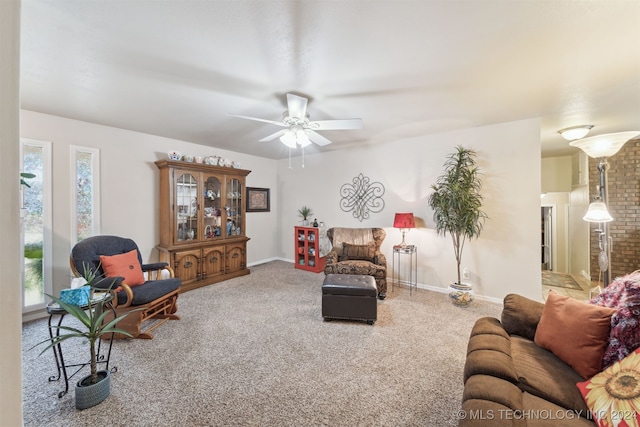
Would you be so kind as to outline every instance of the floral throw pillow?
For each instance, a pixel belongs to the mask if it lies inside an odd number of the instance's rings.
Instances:
[[[640,419],[640,348],[632,353],[622,360],[617,362],[588,380],[577,384],[596,424],[601,427],[638,427]]]

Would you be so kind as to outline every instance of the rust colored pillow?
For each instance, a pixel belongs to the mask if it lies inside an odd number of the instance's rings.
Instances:
[[[538,345],[550,351],[563,361],[569,365],[579,374],[585,378],[589,378],[602,370],[603,355],[608,343],[611,326],[611,316],[615,313],[615,309],[600,307],[557,294],[552,291],[549,295],[542,312],[541,318],[535,333],[534,342]]]
[[[375,254],[375,245],[372,241],[365,245],[360,245],[350,244],[343,241],[343,249],[342,260],[364,260],[372,262]]]
[[[124,277],[124,283],[130,286],[134,286],[144,284],[145,280],[137,254],[135,249],[131,251],[123,254],[108,256],[100,256],[101,264],[106,276],[109,277]]]

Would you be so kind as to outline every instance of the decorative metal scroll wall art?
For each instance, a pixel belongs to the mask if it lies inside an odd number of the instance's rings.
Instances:
[[[361,172],[357,177],[354,177],[351,183],[344,184],[340,189],[340,197],[341,195],[340,206],[341,210],[345,212],[352,212],[353,217],[357,218],[361,222],[365,219],[369,219],[370,213],[378,213],[382,211],[385,205],[383,198],[385,191],[384,185],[379,182],[370,183],[370,178],[364,176]]]

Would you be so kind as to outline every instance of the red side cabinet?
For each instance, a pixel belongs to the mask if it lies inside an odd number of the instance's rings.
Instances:
[[[323,271],[325,266],[325,257],[320,257],[320,236],[319,229],[315,227],[300,227],[296,226],[294,237],[295,253],[294,257],[295,261],[295,268],[301,269],[318,273]]]

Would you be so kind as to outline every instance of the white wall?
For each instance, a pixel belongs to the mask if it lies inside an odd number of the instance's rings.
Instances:
[[[304,169],[300,167],[300,159],[293,159],[293,169],[289,169],[287,160],[280,161],[278,165],[280,256],[293,260],[293,227],[298,224],[297,209],[305,204],[313,208],[317,218],[329,227],[381,227],[386,229],[387,237],[382,247],[390,264],[393,245],[401,242],[400,232],[392,227],[395,212],[413,212],[421,226],[407,234],[407,242],[418,246],[418,283],[429,287],[446,288],[456,274],[455,259],[450,238],[436,235],[427,199],[431,185],[441,173],[445,157],[461,144],[477,150],[484,181],[485,210],[490,217],[480,238],[464,247],[463,266],[469,268],[477,294],[499,300],[512,291],[537,300],[541,300],[540,255],[540,125],[538,119],[532,119],[392,142],[383,145],[350,149],[306,156]],[[339,208],[339,188],[350,181],[360,173],[386,187],[384,210],[361,222]]]
[[[69,146],[73,144],[99,148],[101,152],[102,212],[102,233],[125,235],[134,238],[147,260],[157,260],[155,246],[158,242],[158,172],[153,162],[173,149],[196,155],[221,155],[242,162],[243,167],[253,171],[247,178],[247,186],[271,188],[271,213],[247,213],[248,263],[252,264],[279,257],[293,259],[293,226],[298,223],[297,210],[303,203],[312,207],[317,218],[328,226],[375,226],[387,229],[388,237],[382,247],[391,262],[392,245],[400,241],[400,232],[391,226],[395,212],[413,211],[421,227],[408,233],[407,240],[419,246],[418,281],[428,287],[445,288],[455,275],[455,261],[449,237],[436,236],[427,202],[430,186],[441,173],[444,159],[460,143],[478,151],[480,166],[484,172],[485,210],[490,217],[479,240],[470,242],[465,249],[463,266],[469,268],[477,293],[487,297],[500,299],[510,291],[540,300],[539,241],[540,146],[538,120],[527,120],[392,142],[387,144],[307,155],[305,168],[300,168],[300,159],[294,159],[294,167],[289,169],[287,160],[277,161],[205,147],[201,145],[22,110],[21,137],[53,141],[54,177],[54,292],[68,285],[69,277],[68,263],[70,224]],[[361,173],[386,187],[384,211],[363,222],[340,210],[338,189]]]
[[[0,158],[0,191],[3,201],[0,205],[0,223],[2,227],[2,243],[0,247],[0,270],[2,277],[0,284],[0,336],[2,340],[0,347],[0,412],[2,419],[0,424],[10,426],[22,426],[22,397],[21,312],[20,226],[19,213],[19,91],[20,1],[0,1],[0,147],[2,151]]]
[[[580,151],[572,156],[572,189],[570,195],[569,237],[570,264],[569,269],[571,274],[580,274],[590,279],[590,227],[588,223],[582,219],[587,210],[590,203],[588,181],[588,158],[583,151]]]
[[[541,193],[554,192],[570,192],[572,184],[572,156],[558,156],[560,157],[543,158],[541,161]]]
[[[101,233],[131,237],[139,245],[144,261],[155,261],[159,258],[155,247],[159,241],[158,218],[159,196],[159,174],[154,162],[165,157],[167,152],[174,149],[186,154],[207,156],[218,155],[241,162],[244,169],[252,170],[247,179],[247,186],[271,188],[272,205],[277,200],[276,179],[276,161],[248,155],[221,150],[186,142],[23,110],[21,114],[21,137],[42,140],[52,141],[53,151],[54,199],[53,215],[54,253],[54,294],[69,285],[70,277],[68,257],[72,246],[70,242],[70,145],[93,147],[100,149],[101,163]],[[248,213],[246,230],[251,239],[248,243],[248,265],[270,258],[277,252],[275,225],[276,212],[272,209],[271,213]]]

